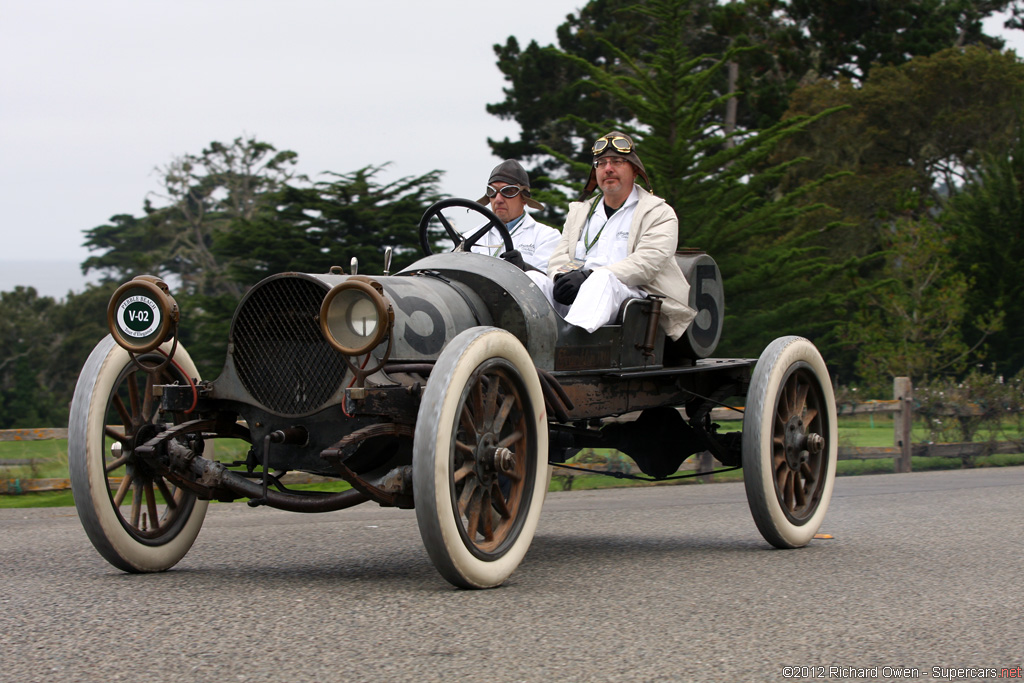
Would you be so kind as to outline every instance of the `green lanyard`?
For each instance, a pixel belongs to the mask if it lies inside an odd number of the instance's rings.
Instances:
[[[594,201],[588,212],[585,223],[586,228],[584,237],[585,251],[588,254],[592,247],[596,244],[607,225],[607,220],[592,241],[589,238],[589,222],[596,209],[597,205],[603,200],[603,194],[600,194]]]

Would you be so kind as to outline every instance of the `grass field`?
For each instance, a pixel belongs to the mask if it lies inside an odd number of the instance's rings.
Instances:
[[[0,467],[0,479],[68,478],[67,459],[67,440],[0,442],[0,466],[6,461],[31,461],[31,463]],[[839,418],[839,446],[880,447],[893,446],[893,421],[891,415]],[[74,504],[71,491],[0,495],[0,508],[69,506]],[[603,476],[572,473],[571,489],[575,490],[630,486],[671,485],[698,485],[703,482],[692,478],[653,483],[640,482]],[[837,466],[838,476],[890,473],[894,471],[893,459],[841,460]],[[958,458],[924,458],[914,457],[912,466],[915,471],[961,468],[962,464]],[[987,467],[1024,465],[1024,454],[999,454],[976,459],[975,467]],[[246,444],[221,441],[216,444],[218,459],[224,461],[244,458]],[[713,481],[742,481],[742,470],[716,474]],[[980,438],[992,437],[997,440],[1022,439],[1021,433],[1004,431],[996,434],[982,434]],[[551,490],[562,490],[567,485],[566,477],[556,467]],[[912,439],[916,443],[927,441],[928,435],[923,427],[915,426]],[[740,431],[741,422],[722,423],[722,432]],[[338,490],[338,485],[327,485],[332,490]],[[317,488],[321,485],[311,485],[303,488]]]

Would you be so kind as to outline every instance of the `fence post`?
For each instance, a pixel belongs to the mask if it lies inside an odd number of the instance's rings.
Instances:
[[[894,416],[894,446],[901,448],[901,453],[894,461],[894,472],[899,473],[912,472],[911,460],[912,450],[911,433],[913,418],[913,390],[910,378],[906,377],[895,377],[893,395],[899,407]]]

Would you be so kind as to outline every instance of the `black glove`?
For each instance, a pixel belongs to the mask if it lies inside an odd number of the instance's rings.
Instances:
[[[566,305],[571,305],[575,300],[582,284],[591,274],[591,270],[577,269],[565,274],[556,276],[553,289],[553,297],[556,302]]]
[[[521,270],[525,271],[527,270],[527,266],[521,254],[518,250],[513,249],[500,254],[500,257],[510,263],[516,266]]]

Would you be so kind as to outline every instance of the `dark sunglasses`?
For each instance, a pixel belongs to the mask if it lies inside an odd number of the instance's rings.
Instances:
[[[632,150],[633,146],[632,141],[625,137],[621,136],[610,137],[606,136],[597,140],[594,144],[592,150],[593,154],[597,155],[603,152],[607,149],[609,144],[617,151],[627,155]]]
[[[513,198],[524,192],[526,197],[530,195],[527,189],[514,185],[508,185],[504,186],[499,190],[491,185],[487,185],[486,192],[486,197],[491,198],[495,197],[499,193],[506,198]]]

